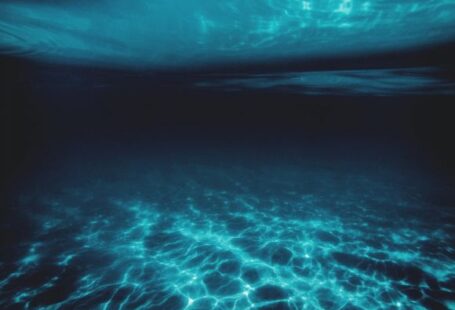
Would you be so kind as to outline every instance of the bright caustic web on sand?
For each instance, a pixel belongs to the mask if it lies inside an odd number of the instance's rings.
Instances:
[[[100,306],[105,309],[407,309],[454,307],[455,263],[453,211],[442,204],[437,206],[421,195],[417,187],[403,185],[399,176],[374,173],[340,172],[332,168],[263,167],[255,170],[240,166],[218,167],[203,165],[180,165],[162,169],[142,169],[138,175],[125,168],[107,177],[92,172],[94,178],[59,182],[55,188],[39,186],[24,192],[18,200],[19,214],[15,214],[16,222],[1,222],[4,232],[20,224],[28,229],[15,239],[10,237],[10,250],[1,254],[0,304],[2,308],[15,307],[56,309],[61,307],[84,309]]]

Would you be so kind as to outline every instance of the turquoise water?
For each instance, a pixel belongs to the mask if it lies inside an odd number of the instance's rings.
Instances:
[[[361,70],[336,70],[310,71],[263,74],[213,75],[204,76],[193,82],[194,86],[203,89],[214,89],[231,92],[239,92],[251,90],[257,91],[272,92],[280,91],[288,93],[316,96],[327,95],[350,96],[389,96],[412,95],[455,95],[455,84],[453,80],[444,75],[445,71],[436,67],[419,67],[414,68],[373,69]]]
[[[308,59],[324,56],[363,55],[374,52],[393,51],[454,40],[455,32],[455,0],[403,1],[379,0],[275,0],[241,1],[179,0],[129,1],[91,1],[3,1],[0,5],[0,53],[16,55],[57,63],[74,63],[106,66],[129,67],[143,69],[195,68],[208,65],[221,65],[296,59]]]
[[[4,0],[0,2],[0,118],[0,309],[29,309],[260,310],[340,309],[455,309],[455,144],[454,101],[455,0],[138,0],[60,1]]]
[[[410,171],[392,169],[386,165],[361,165],[357,162],[293,161],[240,162],[221,157],[219,162],[196,159],[174,160],[127,159],[123,156],[120,161],[77,160],[70,165],[67,160],[29,183],[29,189],[21,191],[8,225],[27,228],[9,248],[1,266],[4,276],[0,283],[2,308],[47,309],[346,309],[445,309],[454,307],[454,279],[455,269],[454,214],[450,202],[436,197],[448,189],[435,187]]]

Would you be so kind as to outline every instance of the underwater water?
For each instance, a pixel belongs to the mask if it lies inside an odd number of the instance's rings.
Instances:
[[[66,160],[64,168],[56,164],[52,171],[38,177],[31,189],[22,192],[7,222],[2,224],[3,231],[21,227],[21,234],[3,244],[1,293],[0,297],[2,308],[59,309],[383,309],[446,309],[454,306],[455,215],[449,202],[429,200],[424,192],[431,190],[408,175],[374,165],[359,169],[358,164],[303,160],[290,162],[230,160],[223,156],[221,162],[196,159],[181,160],[130,158],[112,161]]]
[[[311,71],[267,74],[213,75],[194,82],[194,86],[209,89],[220,89],[226,91],[238,92],[248,90],[262,90],[267,92],[280,90],[284,92],[308,95],[362,95],[383,96],[412,95],[455,95],[455,86],[453,80],[444,75],[445,71],[437,67],[419,67],[417,68],[371,69],[353,70]]]
[[[361,55],[367,52],[380,52],[440,43],[452,40],[455,34],[455,0],[404,1],[382,0],[271,0],[244,1],[240,0],[217,1],[203,0],[143,0],[131,2],[122,0],[106,1],[16,1],[9,0],[0,2],[0,52],[58,63],[75,63],[110,66],[163,69],[200,67],[209,64],[214,65],[248,63],[342,55]]]
[[[455,1],[451,0],[320,0],[225,0],[52,1],[6,0],[0,2],[0,147],[0,309],[154,309],[158,310],[265,309],[455,309],[455,104]]]
[[[304,96],[297,92],[226,90],[222,87],[195,87],[192,79],[186,88],[176,79],[152,88],[153,79],[139,85],[145,77],[129,78],[77,72],[68,80],[60,79],[62,72],[48,69],[38,83],[31,72],[12,93],[24,96],[10,112],[15,139],[9,143],[15,169],[9,178],[1,216],[0,306],[4,309],[453,309],[455,301],[455,218],[452,173],[454,165],[451,137],[453,104],[451,95],[408,96],[404,95],[350,96]]]

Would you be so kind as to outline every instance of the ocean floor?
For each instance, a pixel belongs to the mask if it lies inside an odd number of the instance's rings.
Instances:
[[[450,189],[441,187],[408,171],[369,163],[315,160],[288,161],[270,160],[234,160],[227,155],[224,159],[190,160],[123,158],[117,161],[74,157],[54,164],[52,168],[37,173],[20,187],[1,217],[2,243],[0,270],[0,308],[5,309],[350,309],[455,309],[455,212],[450,203]]]

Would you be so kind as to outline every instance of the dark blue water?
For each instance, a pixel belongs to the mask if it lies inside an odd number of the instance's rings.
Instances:
[[[398,172],[384,165],[316,160],[261,160],[248,155],[236,160],[227,155],[213,154],[212,160],[202,160],[200,156],[178,159],[155,159],[146,154],[142,157],[127,152],[119,158],[68,158],[39,175],[27,191],[22,191],[15,204],[3,220],[3,234],[9,238],[3,242],[3,259],[2,302],[4,307],[57,308],[231,309],[268,308],[277,309],[326,308],[444,308],[453,302],[454,214],[449,202],[431,199],[427,193],[447,190],[431,188],[402,171]]]
[[[455,78],[454,63],[454,1],[262,1],[117,1],[22,1],[3,1],[0,5],[1,180],[0,211],[0,309],[455,309],[455,122]]]

